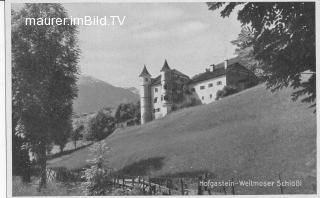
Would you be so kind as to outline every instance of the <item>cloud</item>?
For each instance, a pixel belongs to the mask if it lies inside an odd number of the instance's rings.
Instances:
[[[168,37],[174,37],[183,38],[197,34],[198,34],[206,30],[211,25],[198,21],[187,21],[189,22],[184,22],[181,24],[175,24],[165,29],[152,29],[148,31],[137,31],[135,35],[136,38],[141,39],[164,39]]]
[[[157,21],[163,21],[174,20],[179,18],[183,16],[184,13],[183,10],[176,7],[173,7],[167,4],[152,4],[152,6],[148,5],[151,8],[149,9],[143,13],[143,18],[144,20]]]

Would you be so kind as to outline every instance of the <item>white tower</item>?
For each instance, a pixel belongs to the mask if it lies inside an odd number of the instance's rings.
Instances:
[[[140,75],[139,74],[140,82],[140,98],[141,116],[141,124],[143,124],[152,120],[152,116],[151,99],[151,76],[147,70],[145,64],[144,67]]]
[[[172,96],[171,77],[171,70],[167,62],[167,60],[165,60],[164,64],[161,70],[160,69],[161,74],[162,96],[163,97],[162,104],[162,112],[163,116],[164,116],[170,112],[171,112],[172,108]]]

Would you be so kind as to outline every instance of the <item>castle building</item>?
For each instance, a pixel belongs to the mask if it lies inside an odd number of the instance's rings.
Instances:
[[[163,117],[173,110],[174,105],[182,101],[186,90],[195,98],[203,104],[207,104],[216,100],[216,96],[218,91],[223,89],[226,86],[232,87],[238,91],[242,90],[257,84],[258,81],[256,76],[239,62],[238,58],[232,58],[216,65],[210,65],[211,69],[206,69],[206,71],[197,75],[190,79],[188,76],[177,70],[170,68],[166,59],[160,71],[160,75],[155,78],[152,78],[145,65],[140,75],[140,93],[141,115],[141,124]]]

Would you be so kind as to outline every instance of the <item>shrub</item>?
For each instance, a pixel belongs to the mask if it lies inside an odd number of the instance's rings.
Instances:
[[[115,127],[115,119],[109,114],[111,113],[106,113],[101,110],[89,121],[88,128],[85,135],[85,139],[90,141],[91,140],[100,140],[106,137],[112,133],[114,131]]]
[[[75,183],[68,183],[69,186],[66,185],[66,183],[58,182],[48,182],[46,188],[43,188],[40,193],[37,186],[35,181],[37,179],[33,177],[32,179],[33,179],[32,183],[24,183],[20,177],[13,176],[12,180],[12,195],[15,196],[26,196],[30,197],[37,196],[43,196],[41,197],[48,196],[79,196],[83,195],[79,188],[77,188],[77,184]]]
[[[118,106],[116,111],[115,114],[115,118],[117,123],[126,122],[132,120],[134,120],[134,123],[131,124],[141,123],[140,122],[140,102],[139,102],[135,104],[133,103],[123,103]]]
[[[238,92],[237,89],[234,88],[229,86],[223,86],[225,87],[221,90],[217,91],[216,96],[216,100],[220,100],[219,99],[233,94]]]
[[[77,127],[77,128],[72,130],[71,135],[71,139],[73,142],[75,150],[76,148],[76,144],[78,139],[79,140],[81,136],[81,132],[84,130],[84,126],[85,125],[81,124],[75,127]]]
[[[144,190],[142,189],[137,185],[135,185],[132,190],[128,189],[119,188],[115,189],[111,195],[114,196],[120,196],[135,195],[146,195],[146,192],[142,191]]]
[[[83,191],[87,196],[91,196],[106,195],[109,189],[108,183],[107,171],[105,167],[104,168],[105,163],[104,158],[105,153],[109,150],[105,143],[98,142],[91,147],[90,148],[91,154],[93,158],[86,161],[90,164],[90,167],[85,169],[82,178],[85,179],[85,183],[84,181],[81,186]]]
[[[180,109],[193,106],[200,105],[201,103],[202,102],[195,97],[196,96],[190,95],[185,95],[185,96],[182,102],[173,105],[172,110],[175,110],[173,111]]]

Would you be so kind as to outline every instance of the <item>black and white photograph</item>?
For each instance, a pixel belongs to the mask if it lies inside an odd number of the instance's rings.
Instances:
[[[317,28],[318,1],[252,1],[248,2],[136,1],[67,1],[59,0],[51,1],[5,1],[6,81],[6,130],[7,176],[6,181],[8,197],[25,196],[29,197],[44,196],[177,196],[192,195],[196,196],[255,195],[288,195],[317,196],[317,163],[316,52]]]

